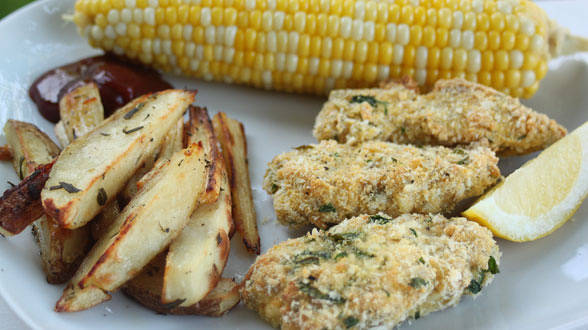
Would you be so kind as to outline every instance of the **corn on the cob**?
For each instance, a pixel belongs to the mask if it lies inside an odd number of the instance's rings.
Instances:
[[[550,54],[549,21],[544,12],[529,0],[398,0],[394,1],[334,0],[77,0],[74,20],[91,45],[134,59],[163,70],[210,80],[251,85],[270,89],[323,94],[334,88],[368,87],[389,79],[410,76],[425,88],[442,78],[460,77],[487,85],[516,97],[531,97],[538,87],[540,79],[545,75]]]

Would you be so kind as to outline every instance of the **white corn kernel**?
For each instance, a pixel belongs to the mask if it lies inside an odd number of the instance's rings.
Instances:
[[[459,47],[461,43],[461,31],[457,29],[451,29],[449,35],[449,43],[450,47],[455,48],[459,48]]]
[[[478,12],[476,13],[480,13],[483,11],[484,7],[484,5],[483,0],[473,0],[472,3],[472,7],[473,11]]]
[[[117,55],[123,55],[124,53],[124,51],[120,46],[116,45],[113,48],[113,52]]]
[[[452,27],[455,29],[460,29],[462,28],[463,20],[463,13],[460,11],[455,11],[454,13],[453,11]]]
[[[386,27],[386,36],[388,41],[392,43],[394,43],[396,38],[396,24],[392,23],[388,23]]]
[[[197,71],[199,67],[200,61],[195,59],[191,59],[193,60],[190,60],[190,70],[195,72],[196,71]]]
[[[375,28],[374,22],[370,21],[364,23],[364,28],[363,39],[370,42],[374,40]]]
[[[213,26],[210,26],[206,27],[204,35],[205,35],[205,42],[208,44],[214,44],[215,40],[215,27]]]
[[[154,38],[152,42],[152,48],[153,54],[157,55],[161,54],[161,40],[158,38]]]
[[[522,52],[518,50],[511,50],[509,56],[510,69],[519,69],[522,67],[524,60],[524,56]]]
[[[200,19],[201,23],[202,26],[205,27],[209,26],[211,23],[211,12],[209,7],[205,7],[201,9],[201,15]]]
[[[331,77],[328,77],[325,81],[325,91],[332,91],[330,90],[334,89],[335,79]]]
[[[132,21],[133,19],[133,11],[127,8],[125,8],[121,10],[120,16],[120,20],[125,23],[128,23]],[[142,10],[138,10],[141,14],[141,21],[142,19]]]
[[[285,17],[285,16],[284,12],[280,11],[274,13],[272,22],[273,24],[273,29],[276,31],[278,31],[282,29]]]
[[[262,72],[262,80],[264,84],[267,88],[270,88],[272,84],[272,74],[270,71],[266,70]]]
[[[91,30],[91,34],[92,38],[96,40],[100,40],[104,37],[103,32],[103,30],[98,25],[94,25]]]
[[[464,31],[463,30],[461,37],[461,47],[467,50],[469,50],[473,48],[474,46],[474,34],[472,31],[468,30]]]
[[[427,59],[428,51],[426,47],[424,46],[420,46],[417,48],[415,62],[415,67],[421,69],[421,68],[425,68],[427,64]]]
[[[114,39],[118,36],[117,35],[112,25],[107,25],[104,31],[105,36],[110,39]]]
[[[136,5],[136,0],[125,0],[125,7],[130,8],[134,8]]]
[[[120,17],[118,10],[114,9],[109,10],[109,11],[107,15],[107,19],[110,24],[115,24],[119,21]]]
[[[213,49],[214,60],[218,62],[220,62],[223,58],[223,46],[219,45],[215,45]]]
[[[223,61],[226,63],[231,64],[233,61],[235,50],[234,48],[230,47],[225,47],[224,50],[223,57]]]
[[[402,64],[404,52],[404,48],[402,45],[398,44],[396,44],[395,46],[394,44],[393,59],[393,64],[398,65]]]
[[[343,64],[343,73],[342,71],[343,78],[348,79],[352,77],[354,63],[351,61],[345,61]]]
[[[530,70],[526,70],[522,72],[521,87],[526,88],[524,87],[528,87],[534,84],[536,80],[536,76],[534,71]]]
[[[223,44],[225,36],[225,27],[221,25],[216,27],[215,36],[216,38],[215,43],[218,44]]]
[[[204,49],[202,45],[197,45],[196,48],[196,55],[195,55],[197,59],[202,60],[204,56],[203,55]]]
[[[195,56],[195,52],[196,46],[194,42],[188,42],[185,46],[184,52],[185,50],[185,54],[188,58],[192,58]]]
[[[380,81],[384,81],[388,79],[389,78],[390,68],[389,66],[385,65],[379,65],[378,68],[378,75],[377,79]]]
[[[401,24],[397,26],[396,39],[397,43],[398,43],[403,46],[408,44],[410,40],[410,30],[407,24]]]
[[[332,77],[337,78],[339,78],[341,75],[343,71],[343,61],[339,60],[333,60],[331,63],[331,73]]]
[[[168,25],[163,24],[163,25],[158,26],[157,31],[158,36],[163,39],[170,39],[170,29]],[[132,32],[132,29],[131,30]]]
[[[345,17],[340,18],[340,26],[339,33],[342,38],[346,39],[350,37],[352,28],[352,21],[350,17]]]
[[[322,50],[321,55],[322,57],[327,59],[331,58],[332,50],[332,39],[328,37],[327,37],[323,39],[321,50]]]
[[[225,31],[225,35],[224,42],[225,46],[231,47],[234,45],[235,35],[236,37],[237,27],[235,26],[228,26]]]
[[[254,10],[256,6],[256,1],[254,0],[245,0],[245,8],[248,10]]]
[[[266,47],[268,51],[268,52],[273,53],[277,52],[277,40],[276,33],[273,31],[271,31],[267,33],[266,40]]]
[[[418,85],[424,85],[426,81],[427,72],[426,69],[417,69],[415,72],[415,79]]]
[[[192,39],[193,27],[191,24],[188,24],[183,27],[183,33],[182,31],[183,37],[183,38],[185,41],[189,41]]]
[[[320,62],[319,58],[313,57],[312,56],[309,60],[309,68],[308,66],[309,74],[311,75],[315,75],[318,73],[319,63]]]
[[[497,1],[497,9],[501,12],[505,14],[511,14],[512,12],[512,4],[506,1]]]
[[[306,20],[306,13],[302,12],[297,12],[294,16],[294,26],[297,32],[301,33],[304,32]]]
[[[289,53],[296,54],[298,49],[299,37],[299,33],[294,31],[291,31],[288,36],[288,49]]]
[[[480,71],[481,67],[481,54],[479,50],[475,49],[468,51],[467,66],[467,71],[471,73],[476,73]]]
[[[152,49],[152,43],[151,39],[145,38],[143,40],[142,38],[141,44],[142,52],[145,53],[151,53]]]
[[[169,55],[173,55],[172,49],[171,47],[172,43],[171,40],[167,39],[162,41],[162,50],[164,54]]]
[[[141,24],[143,21],[144,15],[144,11],[138,8],[137,8],[133,10],[132,19],[135,24]],[[125,23],[126,18],[123,16],[122,15],[122,19]],[[123,8],[123,12],[120,14],[124,14],[125,10]]]
[[[286,65],[287,71],[292,73],[296,71],[298,64],[298,56],[294,54],[288,54],[286,58]]]
[[[534,52],[542,52],[545,45],[544,38],[539,35],[534,35],[531,40],[530,46],[530,50]]]
[[[529,36],[533,36],[533,35],[535,32],[535,25],[533,21],[527,17],[522,17],[521,20],[521,32]]]
[[[145,22],[149,25],[154,26],[156,22],[155,17],[155,12],[153,8],[145,8],[144,11],[144,18]]]
[[[272,27],[273,15],[271,11],[264,11],[262,15],[262,29],[265,31],[271,31],[272,29]]]
[[[363,20],[365,16],[365,2],[360,0],[355,2],[355,8],[354,15],[353,17],[358,20]]]
[[[159,5],[158,0],[148,0],[148,6],[150,7],[157,8]]]
[[[276,0],[268,0],[267,3],[267,5],[268,9],[272,11],[276,9]]]
[[[354,19],[352,25],[352,30],[351,32],[353,40],[354,40],[358,41],[362,39],[363,35],[363,30],[364,26],[363,21],[362,21],[358,19]]]
[[[283,53],[277,53],[276,56],[276,67],[277,71],[282,72],[285,70],[286,62],[286,55]]]

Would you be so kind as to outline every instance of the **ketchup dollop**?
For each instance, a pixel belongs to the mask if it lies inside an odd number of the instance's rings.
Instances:
[[[90,82],[96,83],[99,89],[106,116],[108,116],[117,109],[139,96],[150,93],[172,88],[170,84],[162,79],[161,75],[155,71],[112,55],[108,54],[88,58],[50,70],[36,79],[29,89],[29,95],[36,104],[42,116],[52,122],[56,122],[60,120],[59,107],[60,98],[77,87]]]

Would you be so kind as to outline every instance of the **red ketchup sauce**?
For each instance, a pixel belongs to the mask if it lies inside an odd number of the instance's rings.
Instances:
[[[155,71],[108,54],[88,58],[50,70],[36,79],[29,89],[29,95],[36,104],[42,116],[52,122],[56,122],[60,120],[59,103],[61,97],[77,87],[90,82],[96,83],[99,89],[102,102],[105,112],[105,117],[135,98],[145,94],[172,88],[172,86],[167,82]]]

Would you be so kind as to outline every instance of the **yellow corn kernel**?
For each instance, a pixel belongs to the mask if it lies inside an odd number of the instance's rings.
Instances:
[[[514,47],[516,40],[515,34],[511,31],[506,31],[502,32],[501,39],[501,46],[500,48],[504,50],[510,50]]]
[[[441,52],[439,48],[435,47],[433,48],[429,48],[428,50],[427,63],[427,68],[431,69],[435,69],[439,68],[440,64]]]
[[[425,26],[423,30],[422,37],[422,44],[427,47],[430,48],[434,46],[435,44],[436,38],[436,34],[434,28],[430,26]]]

